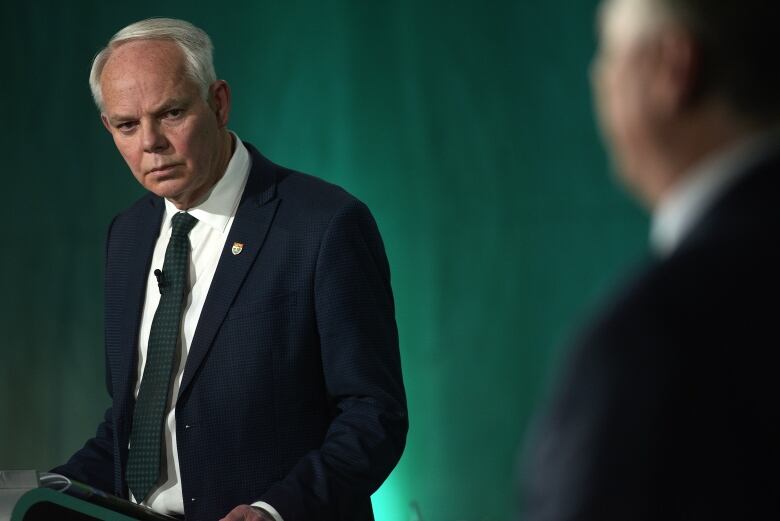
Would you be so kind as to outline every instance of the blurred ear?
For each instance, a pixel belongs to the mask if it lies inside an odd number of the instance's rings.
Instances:
[[[650,84],[651,94],[660,113],[667,115],[679,114],[697,102],[696,95],[699,90],[701,79],[700,65],[701,59],[701,50],[689,31],[679,28],[668,28],[658,35],[656,51],[656,67]]]
[[[209,97],[210,105],[216,116],[219,127],[224,128],[228,123],[231,104],[231,92],[228,83],[223,80],[216,80],[210,87]]]
[[[112,134],[112,129],[108,120],[107,116],[103,113],[101,113],[101,120],[105,129],[111,134]]]

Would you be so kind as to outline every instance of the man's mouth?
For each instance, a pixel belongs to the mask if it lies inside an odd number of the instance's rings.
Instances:
[[[148,174],[164,174],[169,172],[179,165],[178,163],[173,163],[171,164],[162,165],[154,167],[148,171]]]

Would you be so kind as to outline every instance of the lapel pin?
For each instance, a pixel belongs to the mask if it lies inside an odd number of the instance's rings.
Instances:
[[[231,251],[233,255],[237,255],[241,253],[243,249],[244,245],[243,243],[235,242],[234,242],[232,246]]]

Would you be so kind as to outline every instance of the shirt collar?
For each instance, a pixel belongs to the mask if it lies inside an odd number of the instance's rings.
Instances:
[[[192,216],[205,223],[220,233],[224,232],[231,218],[235,213],[246,183],[251,165],[251,159],[248,151],[245,146],[235,133],[230,132],[235,144],[235,149],[224,174],[207,196],[201,203],[187,210]],[[166,210],[165,223],[179,211],[173,203],[165,199],[165,206]]]
[[[705,159],[687,173],[675,189],[667,196],[663,198],[653,213],[650,237],[652,249],[661,257],[667,257],[673,252],[698,223],[716,200],[740,177],[748,171],[780,140],[780,133],[776,130],[747,138],[728,148]]]

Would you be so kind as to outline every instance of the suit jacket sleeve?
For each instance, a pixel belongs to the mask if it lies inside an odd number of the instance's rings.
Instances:
[[[322,363],[326,388],[335,409],[335,416],[320,447],[304,456],[283,480],[273,485],[261,499],[274,507],[286,521],[338,517],[340,512],[350,512],[367,499],[387,477],[402,453],[408,426],[388,263],[376,225],[368,210],[361,202],[353,201],[336,213],[325,230],[318,256],[314,280],[317,329],[320,337]]]
[[[108,408],[105,413],[104,420],[99,424],[95,437],[91,438],[84,446],[72,456],[66,464],[53,468],[51,472],[59,473],[77,481],[90,485],[95,488],[110,493],[114,493],[114,465],[112,415],[112,409]]]
[[[70,458],[67,463],[51,470],[104,491],[116,493],[115,487],[113,410],[110,406],[105,412],[103,420],[98,426],[95,436],[87,441],[85,445]],[[109,396],[113,396],[112,383],[109,365],[106,360],[106,385]],[[106,244],[107,251],[110,235],[115,221],[114,219],[108,229]]]

